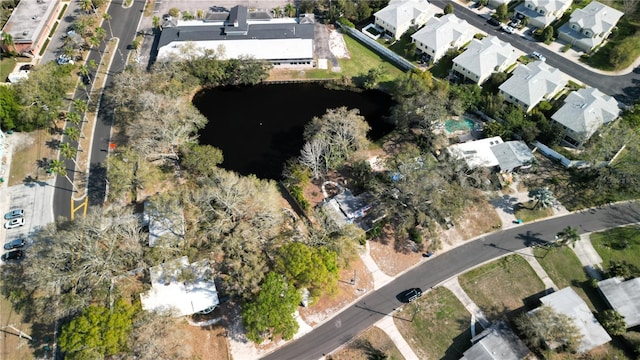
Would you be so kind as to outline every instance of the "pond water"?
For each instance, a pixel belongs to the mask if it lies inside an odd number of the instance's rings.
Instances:
[[[228,87],[203,90],[194,97],[193,103],[209,121],[205,128],[200,131],[199,144],[209,144],[222,150],[224,157],[223,168],[235,171],[243,175],[254,174],[259,178],[270,179],[280,179],[283,165],[288,159],[299,155],[303,142],[303,127],[315,116],[321,117],[327,109],[345,106],[350,109],[357,108],[373,129],[368,134],[369,139],[374,141],[389,133],[394,127],[383,120],[392,104],[391,97],[385,93],[373,90],[358,92],[328,89],[317,83],[286,84],[261,85],[250,87]]]

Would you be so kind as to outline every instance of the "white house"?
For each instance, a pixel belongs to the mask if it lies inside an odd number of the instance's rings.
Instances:
[[[500,136],[488,138],[451,145],[447,149],[450,155],[458,159],[464,160],[469,168],[472,169],[479,167],[492,168],[498,168],[503,172],[510,172],[527,165],[531,164],[534,160],[534,156],[524,141],[512,141],[504,142]]]
[[[448,14],[439,18],[433,17],[427,22],[425,26],[411,36],[412,42],[416,44],[416,49],[421,53],[425,54],[429,57],[431,62],[436,62],[446,54],[449,49],[456,48],[460,48],[471,40],[474,36],[477,30],[466,21],[459,18],[452,14]]]
[[[574,324],[580,332],[582,338],[578,347],[578,353],[586,352],[596,347],[611,341],[611,337],[609,335],[596,319],[587,305],[571,287],[568,287],[545,296],[540,299],[543,305],[550,306],[556,313],[566,315],[573,319]]]
[[[564,101],[564,105],[555,113],[552,115],[551,119],[559,124],[563,127],[565,136],[564,140],[574,146],[579,147],[583,145],[601,126],[609,123],[617,119],[620,113],[618,102],[612,97],[605,94],[594,88],[584,88],[570,93]]]
[[[514,64],[522,53],[514,48],[511,44],[502,41],[495,36],[488,36],[481,40],[473,39],[466,50],[461,54],[453,59],[453,65],[452,70],[459,75],[479,85],[483,84],[494,72],[500,72],[504,71],[510,66]]]
[[[590,51],[602,43],[610,34],[612,30],[623,15],[623,13],[599,2],[593,1],[583,8],[574,10],[568,22],[561,26],[558,30],[559,38],[568,42],[580,49],[586,51]]]
[[[520,105],[528,112],[542,100],[553,98],[558,92],[562,90],[569,80],[568,76],[559,70],[548,65],[544,62],[540,61],[535,61],[525,65],[518,65],[509,79],[499,86],[499,93],[504,97],[506,101],[516,105]]]
[[[377,27],[382,28],[385,33],[397,41],[407,30],[413,26],[419,27],[423,25],[438,12],[440,12],[440,9],[432,5],[426,0],[391,0],[387,6],[374,14],[375,21],[374,22]]]
[[[176,317],[191,315],[199,312],[204,314],[211,311],[220,303],[210,264],[205,260],[189,264],[187,256],[182,257],[150,268],[151,288],[148,292],[140,294],[142,307],[146,311],[169,311]]]
[[[460,360],[519,360],[524,359],[530,354],[530,350],[526,346],[508,326],[504,322],[500,321],[482,332],[471,339],[473,345],[467,350],[463,354]]]
[[[507,4],[507,5],[513,0],[489,0],[488,3],[489,6],[493,7],[497,7],[503,4]]]
[[[525,0],[524,3],[519,5],[515,8],[515,12],[521,14],[529,19],[529,25],[530,25],[540,28],[544,28],[551,24],[554,21],[561,18],[565,11],[569,9],[572,3],[572,0]]]
[[[598,286],[602,294],[612,309],[616,310],[619,314],[623,316],[627,328],[634,327],[640,325],[640,277],[624,281],[624,279],[614,277],[598,282]]]

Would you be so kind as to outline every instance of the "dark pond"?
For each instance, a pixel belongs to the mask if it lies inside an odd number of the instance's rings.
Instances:
[[[263,85],[251,87],[236,87],[209,89],[198,93],[194,98],[193,103],[209,121],[207,125],[200,133],[199,143],[218,147],[223,151],[224,159],[223,168],[235,171],[243,175],[254,174],[260,178],[280,179],[283,165],[290,158],[298,156],[303,143],[302,137],[304,126],[315,116],[321,117],[327,109],[345,106],[350,109],[357,108],[369,123],[372,129],[367,136],[375,141],[391,131],[393,126],[383,121],[392,103],[391,97],[383,92],[375,91],[354,92],[328,89],[317,83],[306,83],[302,84],[285,84]]]

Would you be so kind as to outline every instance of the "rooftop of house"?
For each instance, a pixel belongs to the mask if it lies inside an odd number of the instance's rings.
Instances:
[[[576,133],[583,134],[587,137],[591,136],[599,127],[616,119],[620,113],[620,109],[618,103],[614,98],[603,93],[595,88],[584,88],[570,93],[566,98],[563,105],[551,118]]]
[[[476,75],[489,74],[495,72],[497,68],[509,65],[515,63],[520,53],[510,44],[501,40],[495,36],[488,36],[481,40],[473,39],[466,50],[455,58],[453,60],[454,63]]]
[[[468,350],[464,352],[463,357],[459,360],[519,360],[524,358],[531,352],[526,346],[513,332],[504,322],[498,322],[493,325],[476,336],[471,340],[473,344]]]
[[[615,277],[598,282],[598,286],[603,295],[614,310],[615,310],[623,316],[628,328],[640,325],[640,278],[636,278],[625,281],[622,279]]]
[[[558,313],[567,315],[573,319],[582,336],[581,342],[578,347],[578,352],[585,352],[611,341],[611,338],[597,320],[587,305],[570,286],[542,297],[540,300],[543,304],[551,307]]]
[[[189,264],[187,256],[182,257],[150,268],[151,288],[148,292],[140,294],[143,309],[149,311],[170,311],[176,317],[185,316],[211,309],[219,304],[219,300],[217,290],[209,263],[205,260]]]
[[[530,106],[534,106],[546,96],[555,94],[563,88],[567,84],[569,77],[558,69],[552,67],[541,61],[534,61],[526,65],[518,65],[509,79],[499,86],[500,90],[521,102]]]
[[[391,0],[387,6],[374,14],[375,18],[383,21],[395,27],[408,23],[415,19],[423,13],[430,11],[432,8],[427,0]]]
[[[495,145],[490,148],[497,160],[501,171],[511,171],[516,168],[532,163],[535,158],[533,154],[524,141],[508,141],[503,143]]]
[[[451,155],[457,158],[464,159],[469,168],[486,167],[493,167],[499,164],[498,160],[491,149],[492,146],[504,143],[501,137],[494,137],[488,138],[451,145],[447,148]]]
[[[432,49],[436,49],[449,48],[458,41],[462,41],[466,42],[471,40],[475,34],[476,30],[466,21],[459,18],[452,14],[448,14],[439,18],[434,17],[429,20],[426,25],[411,36],[415,40],[427,46]]]
[[[525,4],[529,3],[533,4],[537,8],[542,8],[546,10],[547,14],[552,13],[558,10],[570,5],[573,0],[525,0]]]
[[[582,29],[590,29],[595,34],[604,33],[610,31],[624,14],[620,11],[605,5],[597,1],[593,1],[582,9],[577,9],[572,12],[569,23],[577,23]]]
[[[43,30],[43,29],[52,16],[56,16],[53,13],[60,1],[61,0],[21,0],[13,11],[3,28],[2,31],[11,34],[14,44],[27,43],[35,43]]]

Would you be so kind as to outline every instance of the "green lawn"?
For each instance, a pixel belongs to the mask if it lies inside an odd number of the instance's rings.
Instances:
[[[13,70],[14,69],[17,62],[14,58],[5,57],[1,57],[0,60],[0,82],[4,82],[6,81],[8,76]]]
[[[533,209],[536,202],[530,201],[524,204],[518,204],[514,214],[517,219],[521,219],[525,222],[529,222],[538,219],[544,218],[553,215],[553,208],[546,208],[538,207],[537,209]]]
[[[640,226],[631,226],[612,229],[599,233],[595,233],[590,236],[592,244],[603,260],[603,268],[606,268],[611,261],[619,261],[624,260],[640,269]]]
[[[511,318],[515,315],[514,310],[520,310],[526,304],[522,300],[545,290],[544,284],[535,273],[525,259],[518,255],[510,255],[470,271],[459,277],[460,285],[470,297],[480,308],[490,320],[496,320],[505,317]]]
[[[400,332],[420,359],[459,359],[471,344],[470,320],[471,316],[453,293],[443,287],[438,287],[415,302],[407,305],[396,315],[395,324]],[[481,327],[477,327],[478,332],[482,331]]]
[[[344,39],[349,51],[351,59],[338,59],[342,70],[342,74],[353,78],[355,83],[358,83],[357,79],[363,77],[370,69],[382,66],[384,70],[380,82],[382,84],[392,81],[403,74],[403,71],[398,68],[375,52],[351,37],[345,33]]]

